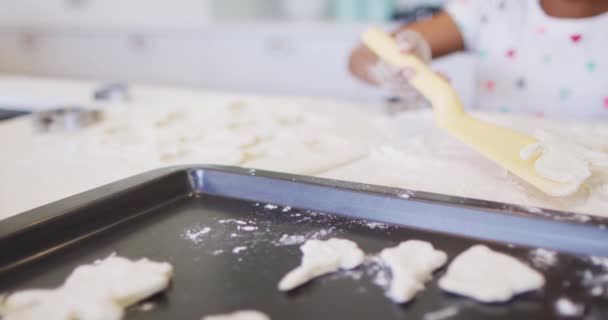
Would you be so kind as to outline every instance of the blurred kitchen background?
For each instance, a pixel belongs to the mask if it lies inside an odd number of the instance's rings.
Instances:
[[[383,0],[43,0],[0,0],[0,75],[14,75],[186,87],[217,91],[242,92],[329,98],[348,101],[367,102],[386,100],[387,94],[356,82],[348,73],[346,66],[350,50],[357,43],[360,33],[369,25],[380,25],[388,29],[397,24],[426,18],[441,7],[445,1]],[[472,90],[471,60],[462,54],[441,59],[434,67],[449,76],[466,101]]]

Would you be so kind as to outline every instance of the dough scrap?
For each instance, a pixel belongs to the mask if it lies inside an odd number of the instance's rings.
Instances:
[[[539,289],[544,286],[545,280],[542,274],[516,259],[508,255],[494,251],[482,245],[475,245],[457,256],[449,266],[446,273],[439,281],[440,288],[449,292],[469,297],[484,303],[501,302],[506,302],[518,294]]]
[[[397,247],[384,249],[380,254],[381,259],[390,269],[392,274],[389,288],[386,294],[390,299],[397,303],[405,303],[409,301],[420,291],[424,289],[424,283],[430,280],[434,271],[444,265],[447,260],[447,255],[444,251],[435,250],[431,244],[427,242],[418,240],[411,240],[400,243]]]
[[[77,267],[66,280],[63,285],[55,289],[33,289],[16,292],[7,297],[0,305],[0,315],[6,320],[46,319],[63,320],[77,319],[82,320],[107,320],[122,319],[124,312],[124,308],[164,290],[168,285],[174,269],[168,262],[154,262],[144,258],[137,261],[132,261],[122,257],[111,256],[103,260],[99,260],[92,264]]]
[[[270,320],[269,316],[261,312],[254,310],[243,310],[227,314],[206,316],[201,319],[203,320]]]
[[[608,168],[608,155],[599,145],[588,143],[583,140],[552,133],[546,131],[538,130],[535,135],[539,141],[522,149],[519,156],[524,160],[528,160],[538,156],[534,165],[537,172],[542,177],[555,181],[571,185],[571,187],[560,190],[559,194],[553,194],[553,196],[567,196],[576,193],[584,182],[591,177],[595,168]]]
[[[334,272],[340,269],[349,270],[357,267],[364,261],[364,253],[353,241],[342,239],[332,238],[326,241],[318,240],[309,240],[300,247],[303,255],[301,264],[283,277],[278,286],[279,290],[284,291],[288,291],[298,287],[317,277]]]

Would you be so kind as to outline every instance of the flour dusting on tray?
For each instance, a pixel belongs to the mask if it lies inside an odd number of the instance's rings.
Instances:
[[[278,247],[302,245],[309,240],[327,240],[353,228],[363,228],[387,234],[391,234],[391,226],[382,222],[348,218],[316,211],[299,209],[272,203],[254,203],[252,207],[252,214],[246,217],[226,217],[185,227],[181,233],[180,238],[191,242],[195,247],[199,248],[205,253],[212,256],[219,256],[230,253],[240,255],[245,251],[251,251],[260,246],[271,246]]]

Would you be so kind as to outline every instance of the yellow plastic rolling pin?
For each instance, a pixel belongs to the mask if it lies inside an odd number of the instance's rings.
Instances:
[[[484,156],[497,163],[523,180],[547,194],[553,196],[563,196],[572,192],[572,189],[579,187],[570,184],[553,181],[538,175],[534,167],[535,158],[527,160],[522,160],[519,155],[521,150],[525,147],[536,142],[535,138],[520,133],[513,130],[494,125],[475,118],[467,114],[456,92],[450,84],[431,70],[428,66],[415,56],[402,54],[393,38],[379,29],[372,28],[363,33],[363,43],[385,62],[399,69],[409,68],[415,73],[409,81],[420,93],[428,99],[432,106],[436,125],[451,135],[457,138]]]

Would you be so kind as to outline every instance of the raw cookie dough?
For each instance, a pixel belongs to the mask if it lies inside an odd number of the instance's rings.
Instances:
[[[35,289],[20,291],[10,295],[0,304],[0,314],[4,320],[50,319],[57,320],[69,320],[73,319],[86,320],[107,320],[122,319],[124,312],[124,308],[166,289],[172,276],[173,268],[170,264],[163,262],[154,262],[144,258],[134,262],[118,256],[111,256],[105,259],[89,265],[84,265],[77,267],[61,286],[55,289]]]
[[[520,156],[524,161],[539,156],[534,165],[538,174],[543,177],[551,180],[571,185],[571,187],[563,190],[557,194],[551,194],[554,196],[567,196],[575,193],[586,180],[591,177],[594,169],[603,167],[608,169],[608,154],[599,150],[597,146],[564,136],[540,130],[538,130],[535,135],[539,142],[531,145],[521,150]]]
[[[482,245],[475,245],[456,257],[448,268],[446,273],[439,281],[440,288],[449,292],[469,297],[482,302],[490,303],[507,301],[518,294],[542,288],[545,282],[543,275],[516,259],[508,255],[493,251]]]
[[[302,261],[300,265],[283,277],[278,286],[279,290],[284,291],[289,291],[317,277],[342,269],[349,270],[357,267],[364,261],[364,254],[355,243],[349,240],[333,238],[326,241],[318,240],[309,240],[300,248],[303,254]]]
[[[242,310],[244,311],[239,311],[228,314],[218,315],[206,316],[201,319],[203,320],[270,320],[270,317],[263,313],[255,310]]]
[[[424,289],[424,283],[431,279],[432,273],[437,269],[444,265],[447,259],[446,253],[433,248],[432,244],[424,241],[414,240],[402,242],[398,247],[384,249],[380,254],[381,260],[390,268],[392,276],[389,288],[386,294],[392,300],[397,303],[404,303],[409,301],[414,297],[417,292]]]

